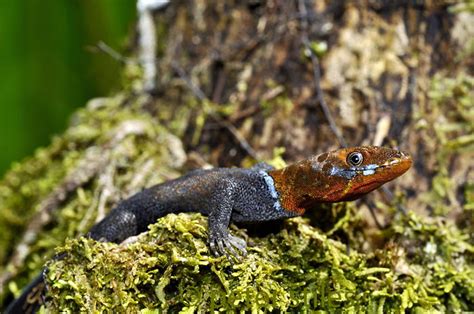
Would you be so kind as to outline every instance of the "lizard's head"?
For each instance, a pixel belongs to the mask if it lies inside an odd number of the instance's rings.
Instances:
[[[385,183],[394,179],[406,172],[412,166],[412,160],[410,156],[404,152],[384,147],[366,146],[360,147],[346,148],[318,155],[311,159],[311,165],[313,169],[319,171],[329,184],[325,185],[323,189],[328,189],[320,194],[323,200],[327,202],[347,201],[356,199],[379,187]]]
[[[361,147],[345,148],[314,156],[279,170],[275,170],[268,172],[274,181],[276,190],[280,196],[280,201],[285,209],[301,214],[307,209],[321,202],[336,202],[353,200],[362,196],[405,173],[411,167],[412,161],[410,156],[400,151],[388,148],[371,146]]]

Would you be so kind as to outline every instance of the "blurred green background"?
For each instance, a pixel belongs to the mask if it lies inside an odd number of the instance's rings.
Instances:
[[[120,87],[120,65],[110,57],[91,48],[101,40],[120,52],[126,47],[128,35],[132,34],[136,14],[135,9],[135,0],[28,0],[26,1],[0,1],[0,176],[8,169],[13,161],[21,159],[31,154],[37,147],[47,145],[52,135],[65,129],[68,123],[70,114],[78,107],[83,106],[88,99],[99,96],[105,96]]]

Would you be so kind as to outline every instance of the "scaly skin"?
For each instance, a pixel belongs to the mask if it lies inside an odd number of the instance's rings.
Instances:
[[[131,236],[146,231],[148,226],[167,213],[198,212],[208,216],[209,226],[209,248],[214,255],[246,255],[246,241],[230,234],[228,228],[230,222],[259,222],[277,220],[301,215],[318,204],[354,200],[403,174],[410,168],[412,161],[408,155],[396,150],[380,147],[355,147],[342,149],[314,156],[279,170],[263,163],[249,169],[235,168],[221,168],[193,171],[177,179],[165,182],[144,190],[118,204],[104,219],[93,227],[87,235],[95,240],[119,243]],[[7,314],[37,310],[39,297],[34,298],[34,303],[28,301],[34,292],[37,297],[38,291],[45,285],[41,274],[26,288],[22,295],[7,310]]]
[[[382,147],[367,146],[341,149],[311,157],[279,170],[273,170],[269,172],[275,182],[276,189],[279,193],[281,202],[284,208],[294,211],[301,215],[307,210],[320,203],[329,203],[355,200],[365,195],[373,190],[405,173],[412,166],[412,160],[410,156],[400,151]],[[355,166],[348,163],[348,157],[360,153],[363,159],[359,165]]]

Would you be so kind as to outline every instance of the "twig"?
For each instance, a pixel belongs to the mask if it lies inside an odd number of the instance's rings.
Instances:
[[[306,7],[304,0],[299,0],[298,5],[302,19],[302,26],[303,30],[302,35],[302,40],[306,50],[311,60],[313,68],[314,84],[317,94],[317,98],[320,105],[332,131],[335,135],[338,141],[340,146],[347,147],[347,143],[339,130],[324,99],[323,92],[320,85],[321,76],[320,69],[320,63],[318,57],[316,56],[311,48],[310,43],[308,36],[308,15]]]
[[[382,190],[383,194],[387,197],[389,202],[392,202],[394,198],[393,194],[386,186],[382,186]],[[404,215],[408,214],[407,213],[407,209],[401,204],[396,204],[397,209]]]
[[[139,58],[144,70],[144,78],[143,87],[146,92],[150,93],[156,89],[156,84],[157,70],[155,56],[157,42],[155,25],[153,19],[153,11],[161,8],[167,5],[170,2],[167,0],[137,0],[138,22],[139,44]]]
[[[99,41],[95,46],[92,46],[92,48],[95,48],[100,51],[111,57],[115,60],[121,63],[126,64],[137,64],[139,63],[137,59],[135,58],[127,57],[122,54],[113,48],[103,41]]]
[[[212,111],[207,113],[221,126],[228,130],[238,142],[242,149],[250,156],[255,159],[259,159],[255,151],[244,137],[240,133],[234,125],[228,121],[222,119]],[[187,86],[200,101],[209,101],[203,91],[191,81],[191,79],[187,76],[185,72],[174,60],[171,64],[172,68],[176,71],[180,78],[185,82]]]
[[[377,146],[381,146],[383,142],[383,141],[387,136],[389,132],[391,124],[391,116],[388,114],[384,114],[379,120],[376,126],[374,138],[372,142],[372,145]]]
[[[143,183],[146,181],[146,177],[150,175],[150,173],[154,173],[155,162],[153,159],[149,159],[145,161],[143,165],[133,173],[133,178],[131,179],[129,184],[125,195],[130,196],[138,191],[140,187],[143,187]]]
[[[157,39],[155,25],[153,18],[153,11],[160,9],[168,5],[170,1],[168,0],[137,0],[138,21],[137,26],[139,39],[138,42],[138,59],[144,70],[143,79],[143,90],[147,93],[153,92],[156,88],[157,68],[155,55],[157,43]],[[116,60],[123,63],[129,63],[130,59],[125,57],[101,41],[97,44],[97,48],[109,55]]]
[[[316,56],[311,48],[308,36],[308,17],[309,17],[304,0],[299,0],[298,5],[302,19],[301,20],[303,30],[302,35],[303,44],[310,57],[313,67],[314,84],[317,92],[317,97],[321,107],[332,131],[335,135],[340,145],[347,148],[347,143],[338,128],[323,97],[323,92],[320,85],[321,74],[320,69],[320,63],[318,57]],[[386,186],[382,186],[382,192],[390,201],[393,200],[393,195]],[[373,207],[369,205],[369,210],[377,226],[381,229],[383,227],[377,220]],[[401,205],[397,205],[397,209],[406,215],[406,209]]]
[[[364,200],[366,203],[370,213],[378,229],[382,230],[386,228],[386,226],[382,225],[379,221],[377,217],[374,209],[376,206],[374,202],[365,197]]]
[[[197,98],[201,101],[207,101],[208,99],[204,93],[199,87],[195,85],[187,75],[184,70],[180,67],[178,63],[172,60],[171,65],[174,70],[175,70],[178,75],[186,84],[186,85]]]
[[[144,70],[143,87],[146,92],[150,92],[156,89],[156,80],[157,72],[154,55],[156,48],[156,31],[151,10],[146,9],[139,12],[138,28],[139,36],[139,59]]]
[[[223,120],[214,113],[210,111],[209,115],[222,127],[226,128],[234,137],[238,142],[242,149],[250,156],[255,159],[259,159],[255,151],[244,137],[240,133],[237,129],[231,122]],[[171,61],[171,66],[181,79],[184,81],[186,85],[197,98],[201,101],[209,101],[203,91],[195,84],[191,80],[187,75],[185,71],[181,68],[177,62]],[[127,63],[134,62],[134,60],[130,58],[125,57],[103,42],[99,42],[97,45],[98,49],[109,55],[116,60],[122,62]]]
[[[219,124],[227,129],[234,137],[239,143],[241,147],[245,150],[247,154],[253,158],[253,159],[258,160],[258,157],[255,151],[250,145],[246,139],[242,136],[235,126],[228,121],[224,120],[223,120],[215,114],[211,112],[210,114],[217,122]]]
[[[103,41],[99,41],[96,46],[99,50],[110,56],[117,61],[125,64],[130,63],[130,59],[124,56],[112,48],[104,42]]]

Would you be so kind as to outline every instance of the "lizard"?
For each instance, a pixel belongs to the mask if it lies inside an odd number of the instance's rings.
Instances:
[[[171,213],[190,212],[198,212],[208,217],[208,241],[210,252],[217,256],[225,255],[238,257],[247,253],[245,240],[230,234],[228,227],[231,222],[254,223],[284,219],[303,215],[307,209],[311,209],[322,203],[330,203],[356,200],[406,172],[412,166],[412,159],[408,154],[391,148],[372,146],[362,146],[341,149],[313,156],[280,169],[276,169],[268,164],[260,162],[251,168],[220,168],[194,170],[181,177],[148,188],[119,203],[107,216],[91,228],[86,236],[95,240],[119,243],[130,237],[146,231],[148,226],[161,217]],[[40,295],[44,289],[43,273],[27,286],[21,296],[8,307],[7,313],[22,311],[26,308],[37,309],[38,305],[32,308],[31,300],[41,301]]]

